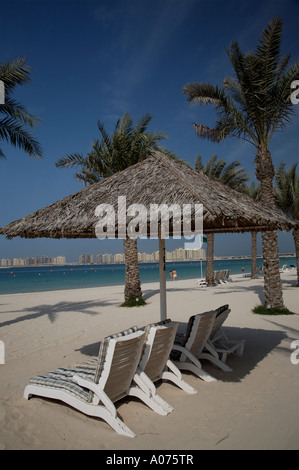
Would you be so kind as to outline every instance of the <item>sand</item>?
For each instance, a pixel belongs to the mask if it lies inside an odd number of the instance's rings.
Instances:
[[[299,449],[299,364],[291,363],[291,342],[299,339],[299,316],[262,316],[251,313],[251,309],[263,300],[263,279],[252,280],[232,275],[233,283],[211,288],[197,288],[195,280],[167,282],[168,291],[167,298],[168,317],[185,323],[190,315],[214,308],[226,303],[230,305],[231,313],[225,324],[226,331],[232,339],[246,339],[244,357],[230,356],[227,361],[233,372],[225,372],[205,362],[202,366],[218,380],[208,383],[189,373],[183,373],[183,378],[199,392],[195,395],[190,395],[168,382],[158,384],[158,393],[175,408],[166,418],[155,413],[139,400],[130,397],[119,401],[117,407],[119,415],[137,435],[134,439],[119,435],[102,420],[90,418],[61,403],[39,398],[23,399],[23,393],[30,377],[62,366],[69,367],[96,354],[100,339],[134,325],[141,326],[159,319],[159,283],[143,284],[143,292],[148,305],[129,309],[118,307],[123,298],[123,286],[8,295],[0,295],[0,340],[5,344],[5,364],[0,364],[0,449],[43,449],[153,450],[248,449]],[[295,270],[282,274],[285,305],[291,310],[299,314],[298,288],[294,287],[296,276]]]

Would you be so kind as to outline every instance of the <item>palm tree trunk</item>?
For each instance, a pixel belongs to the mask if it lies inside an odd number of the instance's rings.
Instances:
[[[292,233],[293,235],[295,246],[296,259],[297,269],[297,285],[299,288],[299,229],[293,229]]]
[[[206,280],[207,286],[213,286],[214,284],[214,234],[212,233],[208,233],[207,236],[207,247],[206,268]]]
[[[125,288],[124,293],[125,301],[129,300],[132,298],[141,298],[142,294],[139,273],[138,259],[137,240],[132,239],[128,237],[124,241],[123,239],[126,270],[125,273]]]
[[[265,305],[271,308],[273,307],[282,308],[284,307],[281,280],[279,272],[279,255],[277,231],[270,231],[266,232],[262,232],[262,239],[264,266],[264,279]],[[274,176],[274,167],[272,161],[270,152],[267,149],[260,147],[256,156],[256,175],[261,187],[261,202],[274,209],[275,203],[272,184]]]
[[[251,254],[251,277],[253,280],[256,276],[257,270],[257,232],[251,232],[252,241]]]

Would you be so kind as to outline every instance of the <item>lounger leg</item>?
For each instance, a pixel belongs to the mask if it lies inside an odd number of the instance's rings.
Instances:
[[[102,419],[114,429],[119,434],[132,438],[137,435],[127,427],[124,422],[117,417],[113,416],[104,406],[86,403],[67,393],[61,390],[34,385],[28,385],[25,389],[24,396],[27,400],[32,395],[39,396],[52,399],[59,400],[69,405],[79,411],[89,416],[97,417]]]
[[[144,372],[141,372],[134,375],[134,381],[137,386],[131,387],[129,391],[129,395],[135,396],[143,401],[148,406],[154,411],[161,415],[166,416],[175,409],[162,399],[156,392],[156,388],[152,381],[148,378]]]
[[[131,387],[128,394],[132,396],[134,396],[138,398],[142,401],[150,408],[157,413],[161,415],[165,416],[170,413],[167,411],[158,404],[158,401],[155,400],[144,392],[138,387]]]
[[[172,361],[168,360],[166,366],[171,370],[169,371],[165,370],[162,375],[162,379],[164,379],[168,380],[172,382],[180,388],[190,394],[196,394],[197,390],[195,389],[182,379],[182,375],[180,371],[175,365]]]
[[[174,362],[177,367],[181,370],[185,369],[190,371],[192,372],[200,378],[207,382],[216,381],[216,379],[212,376],[203,370],[200,361],[189,351],[185,348],[179,345],[175,344],[174,343],[173,348],[173,349],[182,352],[184,356],[188,358],[190,362],[186,361],[187,360],[181,361],[176,361]]]
[[[190,362],[191,363],[182,363],[176,362],[175,365],[180,369],[185,370],[189,370],[203,380],[207,382],[217,381],[216,380],[213,376],[212,376],[206,372],[201,368],[198,367]]]
[[[211,354],[207,353],[201,353],[199,357],[201,359],[205,359],[209,361],[213,364],[217,366],[222,370],[228,372],[232,371],[232,369],[226,364]]]

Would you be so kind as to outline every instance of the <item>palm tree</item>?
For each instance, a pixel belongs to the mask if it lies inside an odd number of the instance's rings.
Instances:
[[[18,148],[23,149],[30,157],[41,157],[42,153],[40,145],[27,129],[26,125],[33,129],[39,120],[37,117],[29,113],[24,106],[16,101],[13,97],[13,93],[18,85],[28,84],[31,68],[25,64],[25,57],[4,63],[0,63],[0,81],[4,90],[4,104],[0,104],[0,142],[5,141]],[[0,157],[5,158],[3,151],[0,148]]]
[[[228,165],[224,159],[218,160],[217,154],[213,154],[208,162],[204,166],[201,156],[197,155],[195,162],[195,171],[201,171],[212,179],[215,179],[232,188],[239,191],[243,191],[245,187],[246,183],[249,179],[249,175],[244,172],[244,168],[240,167],[240,162],[234,161]],[[207,245],[206,268],[206,278],[207,286],[214,286],[214,233],[207,233]]]
[[[85,156],[81,154],[72,154],[62,158],[56,163],[57,168],[77,166],[80,171],[76,173],[75,177],[87,184],[92,184],[100,180],[139,162],[146,158],[153,149],[161,149],[158,144],[163,139],[167,136],[161,132],[147,132],[146,130],[152,118],[148,113],[138,121],[134,128],[132,118],[129,114],[125,113],[122,118],[117,121],[114,131],[110,137],[104,127],[103,123],[98,122],[98,127],[101,134],[101,140],[95,140],[89,153]],[[137,241],[128,237],[123,241],[126,267],[125,288],[124,294],[126,302],[133,298],[142,299],[142,294],[139,275],[138,258]],[[164,152],[174,158],[173,154],[165,150]]]
[[[254,146],[256,154],[255,161],[256,175],[261,187],[261,200],[271,207],[275,206],[273,187],[274,169],[269,148],[271,139],[275,131],[284,128],[290,121],[295,111],[290,99],[291,84],[299,75],[299,61],[289,67],[290,54],[281,56],[281,38],[283,21],[275,17],[263,31],[259,44],[254,52],[243,53],[237,42],[233,42],[227,52],[235,73],[236,77],[225,78],[221,88],[207,83],[189,83],[184,86],[183,92],[191,103],[210,104],[214,107],[218,120],[213,128],[199,124],[194,124],[197,135],[215,142],[219,142],[229,136],[242,139]],[[270,307],[283,307],[283,299],[281,281],[279,271],[279,257],[277,232],[264,232],[262,236],[263,245],[265,294],[265,304]]]
[[[256,277],[257,273],[257,232],[252,230],[251,235],[251,278],[253,279]],[[260,200],[261,196],[260,186],[255,184],[255,182],[252,182],[250,186],[246,185],[245,186],[243,190],[243,192],[255,200],[258,201]]]
[[[276,170],[275,181],[276,185],[275,190],[275,197],[277,206],[287,215],[299,221],[299,175],[296,173],[297,163],[293,164],[288,171],[285,168],[285,163],[281,163]],[[293,229],[293,235],[295,247],[297,266],[297,286],[299,286],[299,229]]]

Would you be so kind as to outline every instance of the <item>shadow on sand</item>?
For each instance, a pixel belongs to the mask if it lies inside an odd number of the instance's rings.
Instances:
[[[0,328],[6,326],[29,320],[34,320],[40,317],[47,316],[50,322],[54,323],[58,315],[62,315],[67,312],[78,312],[89,315],[97,315],[101,314],[100,307],[104,307],[110,305],[117,304],[117,302],[111,301],[102,301],[98,300],[96,301],[66,302],[59,302],[55,304],[49,304],[39,305],[12,312],[10,313],[16,313],[21,312],[25,314],[11,320],[7,320],[1,323],[0,324]]]
[[[281,330],[272,330],[232,327],[225,327],[225,331],[229,338],[233,340],[246,340],[243,357],[230,355],[227,360],[227,364],[233,369],[232,372],[224,372],[205,360],[201,360],[203,368],[220,381],[239,382],[247,375],[266,357],[276,348],[280,345],[283,340],[289,338],[288,332]],[[79,351],[84,355],[91,357],[96,357],[98,353],[100,342],[85,345],[75,351]],[[184,371],[183,374],[190,374]],[[187,325],[182,323],[182,327]],[[299,332],[296,333],[298,338]],[[296,336],[295,330],[294,335]],[[284,329],[285,327],[281,325]]]

